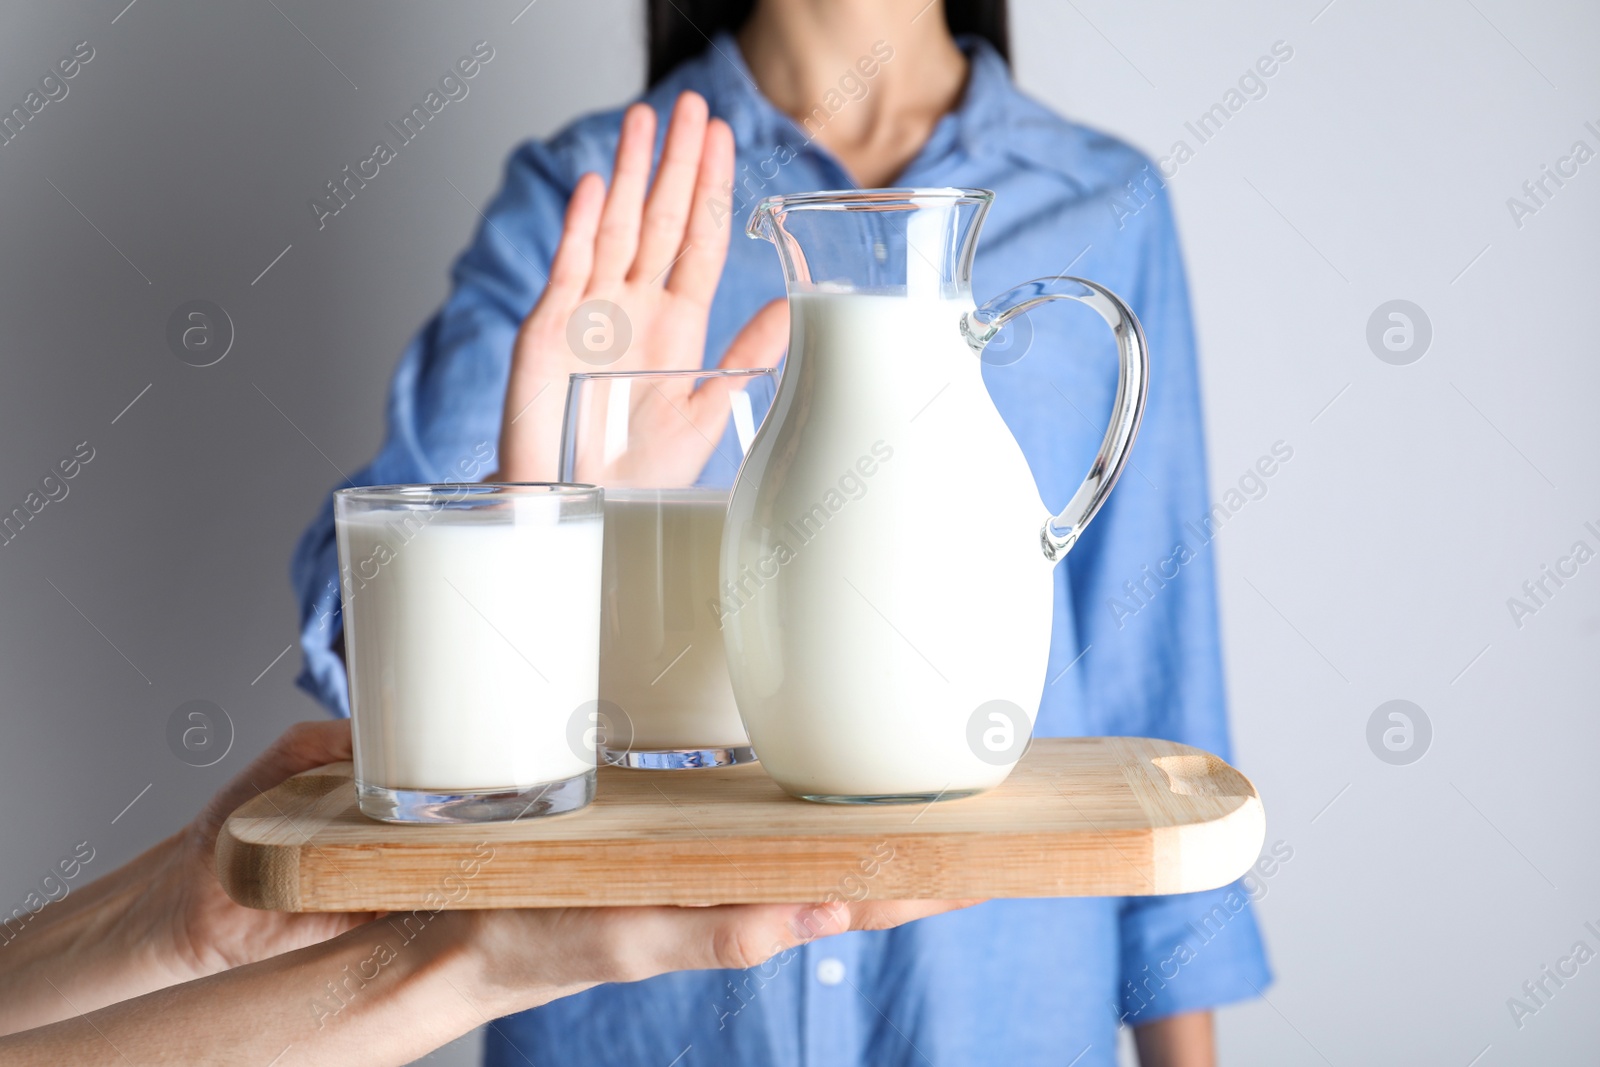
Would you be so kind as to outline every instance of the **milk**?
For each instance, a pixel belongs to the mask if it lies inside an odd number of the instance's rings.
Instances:
[[[346,650],[353,713],[356,780],[395,790],[440,792],[509,789],[565,780],[595,769],[595,754],[568,743],[573,714],[598,696],[602,524],[597,518],[556,524],[551,500],[506,502],[500,509],[381,512],[356,516],[337,524],[343,573]],[[545,512],[514,523],[493,520],[511,506],[542,506]]]
[[[997,785],[1011,769],[981,760],[968,742],[969,722],[980,705],[1001,699],[1017,706],[1029,730],[1042,696],[1053,614],[1053,570],[1040,549],[1040,528],[1048,515],[1021,450],[987,394],[977,358],[960,334],[959,319],[972,304],[929,294],[915,297],[791,292],[791,339],[783,383],[734,487],[723,544],[723,626],[734,689],[755,750],[770,774],[791,794],[820,798],[961,795]]]
[[[733,696],[716,610],[720,546],[728,493],[718,489],[607,489],[605,501],[605,563],[600,696],[623,710],[633,731],[630,744],[626,725],[614,729],[607,746],[642,751],[744,747],[749,744]]]

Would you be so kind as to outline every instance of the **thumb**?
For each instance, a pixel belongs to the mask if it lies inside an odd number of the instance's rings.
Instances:
[[[775,367],[783,357],[787,346],[789,317],[787,300],[777,299],[763,306],[744,326],[729,345],[717,369],[724,370],[769,369]],[[704,380],[688,400],[689,414],[693,423],[708,440],[719,440],[730,412],[730,395],[749,384],[748,380],[711,378]]]
[[[717,969],[747,969],[760,965],[773,957],[814,940],[851,929],[849,904],[838,900],[832,904],[806,906],[758,904],[628,909],[632,913],[624,922],[635,935],[625,941],[634,957],[629,962],[630,977],[684,970]],[[605,910],[590,913],[604,917]],[[607,975],[604,980],[615,980],[615,975]]]
[[[789,323],[788,302],[784,299],[776,299],[763,306],[748,322],[730,344],[719,365],[719,369],[771,368],[776,366],[781,359],[787,346]]]
[[[299,773],[321,765],[352,759],[352,739],[350,721],[342,719],[296,723],[237,775],[213,797],[201,814],[197,825],[205,841],[213,841],[224,820],[237,808],[257,795]]]

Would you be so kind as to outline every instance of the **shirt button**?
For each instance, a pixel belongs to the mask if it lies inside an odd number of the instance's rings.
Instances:
[[[840,984],[845,978],[846,968],[843,962],[837,958],[827,957],[820,960],[816,967],[816,978],[822,985],[833,986]]]

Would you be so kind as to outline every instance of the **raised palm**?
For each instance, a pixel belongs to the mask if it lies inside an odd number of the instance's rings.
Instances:
[[[514,353],[501,433],[500,481],[551,481],[558,477],[562,409],[569,374],[594,371],[698,369],[702,364],[710,306],[726,259],[730,231],[713,206],[724,197],[733,172],[733,137],[725,122],[709,119],[704,99],[687,92],[677,100],[653,183],[649,176],[656,121],[652,108],[635,104],[624,116],[610,189],[596,173],[584,174],[574,189],[546,289],[520,329]],[[682,379],[639,392],[639,403],[667,401],[681,417],[658,420],[660,435],[649,440],[650,453],[674,470],[706,461],[727,417],[726,397],[693,387],[693,379]],[[787,309],[776,300],[750,320],[728,348],[720,367],[773,367],[781,357],[787,332]]]

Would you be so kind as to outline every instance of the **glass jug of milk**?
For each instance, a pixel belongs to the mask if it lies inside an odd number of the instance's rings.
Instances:
[[[754,749],[773,778],[790,794],[819,802],[924,802],[972,795],[1002,783],[1025,749],[1043,693],[1053,615],[1054,569],[1104,502],[1126,461],[1143,412],[1149,361],[1141,328],[1125,302],[1096,283],[1066,276],[1029,282],[978,306],[971,297],[970,276],[978,233],[995,194],[978,189],[902,189],[812,193],[771,198],[756,206],[746,232],[775,244],[785,272],[791,316],[789,353],[774,404],[748,452],[731,496],[722,542],[720,619],[735,697]],[[1084,480],[1061,512],[1046,509],[1025,457],[984,387],[979,354],[1008,321],[1049,300],[1087,303],[1112,327],[1121,367],[1109,428]]]

